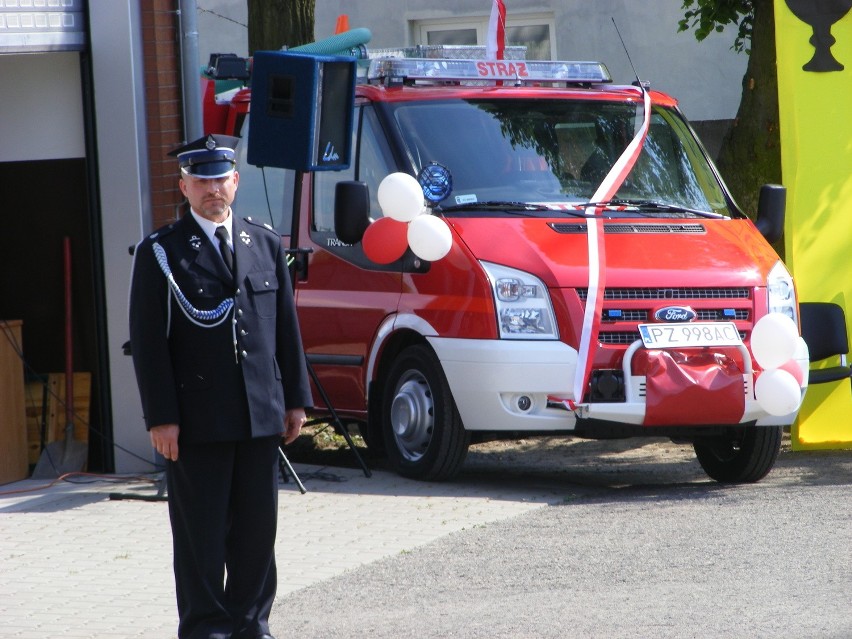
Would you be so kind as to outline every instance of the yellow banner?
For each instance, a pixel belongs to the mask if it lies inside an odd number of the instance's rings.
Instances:
[[[775,0],[776,41],[783,182],[788,190],[785,242],[786,262],[794,275],[800,302],[834,302],[843,307],[847,317],[847,330],[852,317],[852,10],[852,0]],[[809,387],[797,424],[793,427],[792,446],[799,449],[848,447],[852,439],[852,386],[846,380]]]

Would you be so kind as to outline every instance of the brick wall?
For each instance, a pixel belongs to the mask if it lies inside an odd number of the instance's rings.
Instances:
[[[148,153],[151,183],[152,229],[174,221],[177,217],[184,199],[177,185],[178,179],[176,160],[167,156],[168,151],[183,143],[183,131],[179,18],[177,14],[178,0],[140,0],[143,44]]]

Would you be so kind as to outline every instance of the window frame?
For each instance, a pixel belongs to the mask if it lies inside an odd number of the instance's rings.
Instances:
[[[430,32],[439,31],[452,31],[470,29],[475,30],[477,35],[476,45],[484,47],[486,40],[489,20],[489,16],[476,17],[471,16],[467,17],[411,20],[411,32],[415,44],[428,45],[428,37]],[[552,60],[556,59],[555,42],[555,18],[553,14],[542,13],[507,16],[506,23],[506,29],[529,26],[546,26],[548,30],[550,51],[548,59]],[[506,46],[512,46],[511,42],[507,39]]]

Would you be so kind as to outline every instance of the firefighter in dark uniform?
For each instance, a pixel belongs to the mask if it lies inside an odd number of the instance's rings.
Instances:
[[[146,423],[154,448],[165,457],[179,623],[180,639],[270,639],[268,619],[277,587],[274,548],[277,521],[278,449],[282,436],[287,444],[297,438],[312,400],[285,254],[279,234],[269,226],[233,216],[231,206],[239,181],[235,160],[237,138],[210,135],[174,151],[181,169],[180,187],[192,208],[178,221],[155,232],[136,246],[130,296],[131,349]]]

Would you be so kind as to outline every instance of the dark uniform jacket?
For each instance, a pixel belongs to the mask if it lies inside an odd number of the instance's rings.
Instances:
[[[284,409],[313,406],[286,259],[279,234],[268,226],[233,216],[233,238],[236,274],[233,281],[218,251],[189,212],[181,220],[155,232],[136,246],[130,298],[130,328],[131,348],[147,428],[168,423],[179,424],[181,441],[230,441],[283,433]],[[234,308],[218,319],[188,317],[153,253],[156,242],[164,249],[175,282],[190,306],[203,311],[212,311],[229,298],[235,299]]]

